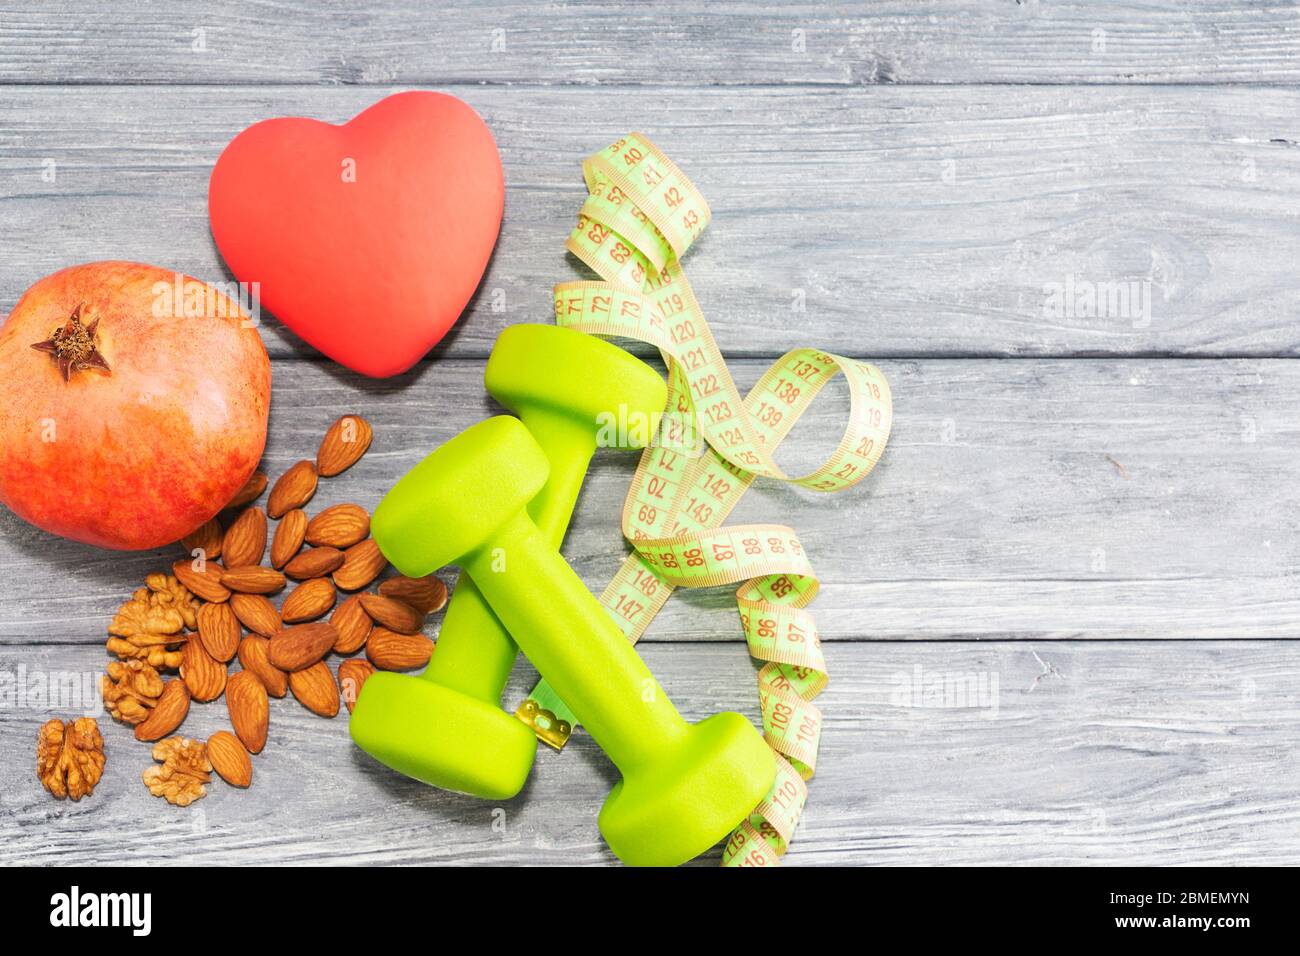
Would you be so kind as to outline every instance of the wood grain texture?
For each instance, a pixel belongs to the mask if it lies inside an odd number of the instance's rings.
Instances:
[[[64,1],[34,6],[8,2],[0,26],[0,81],[62,83],[295,83],[360,84],[457,82],[586,86],[667,82],[683,86],[821,84],[841,87],[901,83],[1288,83],[1300,79],[1300,21],[1293,3],[1181,2],[1162,0],[1135,5],[1109,0],[986,2],[977,0],[891,0],[887,2],[662,2],[649,6],[618,2],[542,4],[514,0],[460,4],[331,0],[311,3],[200,1],[178,5],[155,0],[121,0],[85,5]]]
[[[1300,638],[1296,573],[1299,521],[1292,503],[1300,478],[1300,367],[1289,361],[934,360],[881,363],[892,384],[897,416],[893,435],[877,472],[849,491],[827,496],[760,481],[743,500],[734,521],[784,521],[799,531],[824,584],[814,608],[825,639]],[[360,413],[374,424],[375,442],[360,464],[322,485],[308,512],[348,500],[372,509],[389,486],[431,449],[495,409],[482,387],[481,362],[443,360],[400,378],[375,383],[318,363],[276,361],[267,469],[273,479],[293,462],[313,453],[327,426],[340,414]],[[0,519],[0,575],[7,585],[0,611],[0,642],[101,643],[109,616],[148,572],[170,563],[179,552],[109,553],[53,538],[5,512]],[[610,450],[597,455],[564,550],[591,588],[601,590],[626,554],[617,521],[637,457]],[[731,591],[720,589],[675,595],[646,638],[657,641],[718,640],[740,633]],[[834,447],[846,412],[846,393],[833,383],[799,424],[780,460],[804,471]],[[733,364],[742,389],[754,382],[767,363],[749,360]]]
[[[828,649],[832,683],[819,700],[826,716],[818,774],[811,783],[807,809],[786,864],[1191,864],[1300,862],[1295,784],[1300,768],[1294,745],[1300,726],[1300,642],[1072,644],[839,644]],[[322,720],[288,698],[272,702],[268,747],[254,759],[254,786],[242,793],[215,781],[211,795],[183,811],[149,796],[138,776],[149,761],[148,748],[107,717],[101,718],[108,758],[105,778],[93,796],[76,804],[55,802],[41,789],[33,769],[36,732],[47,714],[30,708],[0,708],[0,749],[12,771],[0,791],[0,864],[274,864],[343,863],[586,864],[615,862],[595,829],[596,814],[618,774],[582,732],[561,755],[542,749],[531,782],[515,800],[492,803],[440,792],[389,772],[351,745],[344,719]],[[643,654],[685,716],[694,721],[723,708],[757,717],[753,666],[739,643],[643,647]],[[60,670],[98,672],[104,661],[98,648],[0,647],[0,672]],[[183,733],[204,738],[227,724],[221,701],[193,707]],[[505,699],[515,703],[530,686],[531,669],[520,664]]]
[[[1300,183],[1300,90],[1247,88],[981,88],[837,90],[713,89],[685,97],[669,89],[509,89],[456,87],[487,118],[501,146],[508,184],[503,234],[477,299],[437,354],[482,357],[505,324],[548,318],[553,283],[585,275],[562,245],[584,197],[579,161],[632,126],[646,130],[695,179],[716,212],[712,228],[688,255],[686,267],[725,355],[776,355],[799,343],[860,356],[1291,355],[1300,350],[1299,222],[1295,212]],[[371,88],[132,88],[0,87],[0,308],[8,309],[36,278],[72,263],[110,257],[137,259],[217,281],[230,280],[209,235],[205,195],[211,166],[229,138],[259,118],[290,113],[343,121],[387,92]],[[263,336],[274,355],[317,355],[267,316]]]

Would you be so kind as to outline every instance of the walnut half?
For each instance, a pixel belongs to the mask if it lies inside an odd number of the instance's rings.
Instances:
[[[206,784],[211,783],[212,766],[208,758],[205,743],[179,736],[174,736],[160,741],[153,746],[152,757],[159,762],[143,771],[142,779],[153,795],[162,797],[172,804],[184,807],[207,795]]]
[[[132,659],[123,661],[112,661],[108,664],[107,673],[101,679],[102,694],[106,707],[114,718],[126,724],[137,725],[146,719],[163,691],[164,681],[156,669],[144,660]]]
[[[175,576],[156,571],[146,576],[145,583],[151,594],[151,601],[157,606],[167,606],[173,608],[180,614],[186,628],[193,630],[197,629],[197,613],[201,603]]]
[[[39,733],[37,749],[38,776],[45,788],[58,800],[71,797],[74,801],[91,794],[101,778],[105,761],[103,738],[94,719],[82,716],[74,721],[50,720],[43,725]]]
[[[159,573],[146,577],[147,586],[136,590],[128,601],[123,603],[109,625],[108,651],[125,660],[140,659],[156,669],[177,669],[181,661],[181,652],[173,648],[185,641],[184,629],[197,627],[196,612],[197,600],[173,577]]]

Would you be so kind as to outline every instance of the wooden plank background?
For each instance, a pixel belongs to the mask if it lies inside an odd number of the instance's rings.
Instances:
[[[896,429],[877,473],[853,491],[826,498],[760,483],[743,502],[736,520],[786,520],[800,530],[824,584],[816,609],[832,671],[820,766],[788,863],[1294,863],[1299,861],[1297,508],[1300,479],[1300,280],[1300,16],[1294,4],[1174,3],[565,4],[200,3],[0,4],[0,302],[6,310],[35,278],[75,261],[127,257],[226,281],[206,224],[206,176],[225,141],[254,119],[294,113],[339,122],[395,88],[438,87],[468,99],[495,130],[507,172],[507,219],[482,290],[455,333],[411,374],[377,383],[338,370],[264,316],[275,387],[266,467],[274,474],[312,450],[332,418],[353,411],[375,422],[377,442],[361,466],[323,486],[318,504],[352,499],[369,507],[423,453],[493,409],[481,389],[482,360],[502,326],[548,318],[551,284],[580,274],[561,244],[582,198],[580,158],[632,127],[649,132],[709,196],[716,221],[685,264],[742,388],[789,346],[809,344],[877,360],[895,388]],[[110,770],[91,801],[51,802],[31,771],[40,707],[0,706],[0,863],[141,862],[292,862],[612,863],[593,822],[615,772],[586,737],[542,759],[526,792],[499,807],[434,791],[389,774],[350,745],[343,720],[322,721],[289,700],[273,704],[271,740],[247,795],[221,787],[187,811],[164,807],[138,783],[146,749],[106,718]],[[0,514],[0,674],[100,671],[105,620],[145,573],[170,560],[169,552],[114,556],[57,540]],[[643,655],[690,718],[733,707],[757,718],[754,679],[727,591],[677,595],[642,643]],[[591,587],[601,588],[624,552],[616,520],[633,462],[600,453],[565,549]],[[783,461],[808,464],[833,446],[847,398],[833,389],[800,426]],[[1133,283],[1150,308],[1055,310],[1054,289]],[[224,723],[222,704],[195,707],[184,731],[202,737]],[[995,690],[975,699],[914,692],[971,679]],[[506,701],[516,703],[533,675],[521,662]]]
[[[360,3],[338,0],[302,4],[205,0],[176,4],[158,0],[109,0],[91,5],[68,3],[8,4],[0,39],[0,78],[11,82],[239,85],[251,83],[372,84],[524,83],[537,85],[670,84],[692,89],[721,86],[914,84],[1293,83],[1300,78],[1300,29],[1292,3],[1156,0],[1137,5],[1104,0],[985,2],[978,0],[890,0],[886,2],[667,2],[529,3],[524,0],[478,0],[472,3]]]
[[[1300,90],[1255,88],[891,87],[866,90],[802,89],[545,88],[445,86],[480,109],[498,138],[507,171],[507,216],[497,252],[470,314],[439,354],[483,357],[504,325],[546,317],[553,282],[576,271],[562,244],[585,194],[577,161],[633,125],[652,133],[670,155],[683,156],[715,211],[714,226],[690,252],[690,275],[717,335],[730,355],[762,357],[787,344],[786,328],[798,327],[800,341],[857,356],[1274,355],[1300,351],[1300,330],[1289,320],[1300,306],[1295,270],[1298,239],[1292,198],[1300,191]],[[0,183],[0,298],[13,302],[31,280],[68,262],[114,257],[157,263],[203,277],[228,278],[207,229],[206,193],[210,168],[231,135],[260,118],[281,113],[343,121],[395,87],[0,87]],[[1068,283],[1146,283],[1148,314],[1055,314],[1048,292]],[[267,345],[278,356],[314,354],[268,319]],[[780,236],[790,255],[770,256],[771,237]]]

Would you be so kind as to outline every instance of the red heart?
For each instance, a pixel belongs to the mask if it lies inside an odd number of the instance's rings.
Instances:
[[[450,95],[415,90],[386,97],[341,126],[304,118],[278,118],[257,123],[241,132],[224,150],[213,169],[208,192],[212,234],[225,261],[240,282],[260,284],[260,302],[299,336],[337,362],[369,376],[387,376],[405,371],[438,342],[460,315],[478,285],[500,230],[504,193],[502,165],[490,130],[470,106]]]

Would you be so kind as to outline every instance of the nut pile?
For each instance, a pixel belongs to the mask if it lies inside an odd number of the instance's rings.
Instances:
[[[379,580],[389,565],[369,533],[370,515],[357,504],[335,504],[309,516],[304,509],[317,492],[319,479],[338,475],[361,459],[373,439],[370,425],[358,416],[345,416],[329,427],[314,461],[298,461],[271,486],[264,509],[256,504],[268,487],[267,475],[258,471],[223,511],[226,523],[214,518],[181,541],[190,555],[175,562],[169,572],[151,574],[111,620],[107,648],[115,656],[102,679],[102,694],[112,717],[135,728],[136,739],[153,743],[154,764],[142,773],[150,792],[182,807],[206,795],[213,771],[231,786],[249,787],[254,772],[250,755],[261,752],[267,740],[270,698],[291,695],[311,712],[330,719],[340,712],[340,698],[350,711],[363,684],[375,669],[408,670],[425,666],[435,646],[422,632],[426,617],[446,606],[447,588],[434,574],[417,580],[398,575]],[[103,768],[102,740],[93,720],[66,725],[54,719],[42,729],[38,758],[41,779],[53,795],[78,797],[91,791]],[[204,742],[176,736],[193,702],[212,702],[224,696],[233,733],[221,730]],[[85,757],[98,738],[98,763]],[[342,657],[335,673],[327,661]],[[241,669],[229,671],[236,658]]]

